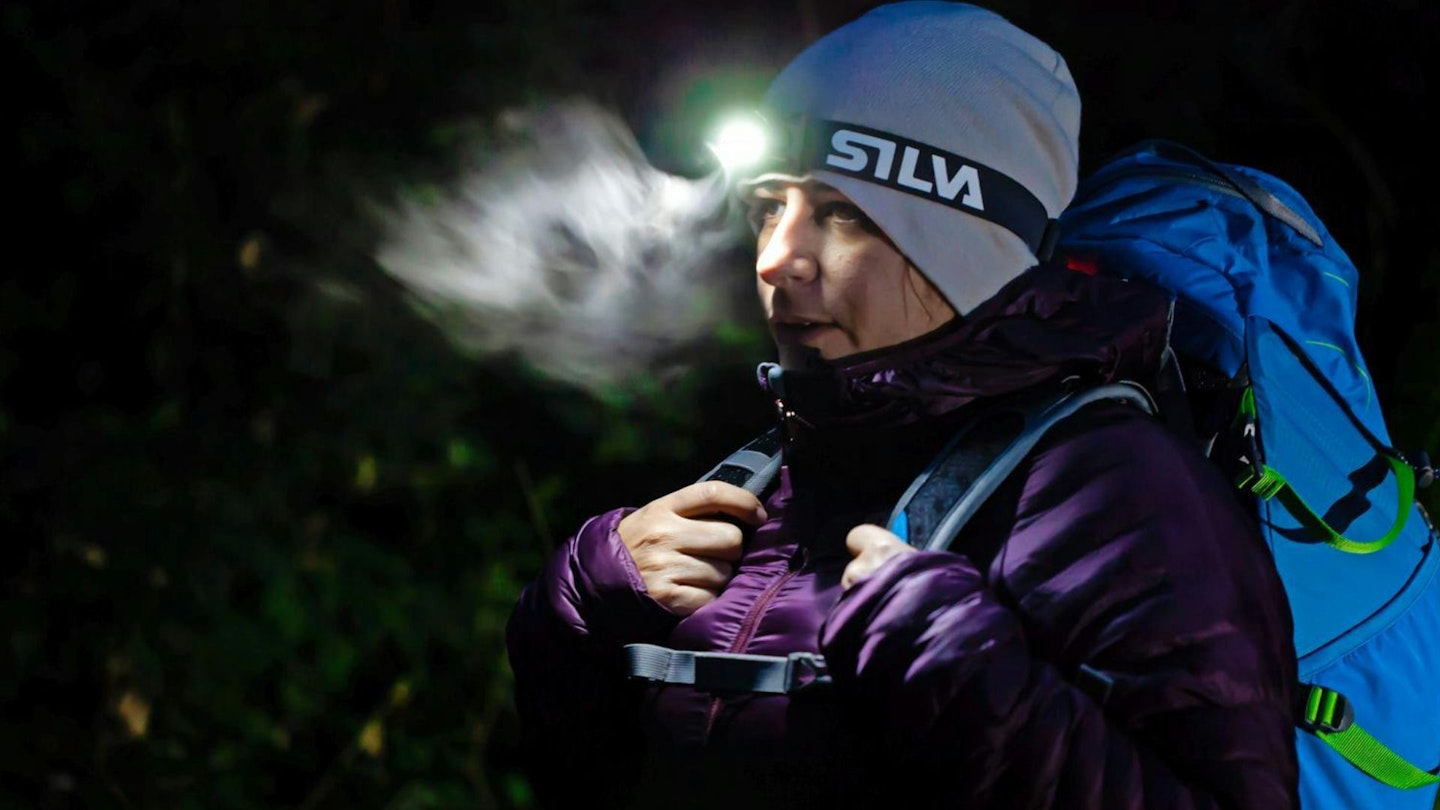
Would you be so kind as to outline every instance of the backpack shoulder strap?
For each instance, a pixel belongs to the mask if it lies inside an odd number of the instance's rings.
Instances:
[[[1263,212],[1290,227],[1318,247],[1324,248],[1324,240],[1314,226],[1303,216],[1285,204],[1279,197],[1231,167],[1211,160],[1195,150],[1182,144],[1162,139],[1148,139],[1121,153],[1120,157],[1144,151],[1148,151],[1166,159],[1189,164],[1223,180]]]
[[[775,479],[783,462],[781,428],[775,427],[758,436],[731,454],[698,480],[703,481],[717,480],[739,486],[762,499]]]
[[[945,550],[969,518],[1050,428],[1090,403],[1102,400],[1125,401],[1153,414],[1156,409],[1147,391],[1135,383],[1119,383],[1072,392],[1065,392],[983,410],[966,423],[901,498],[888,524],[893,532],[920,549]],[[626,645],[628,676],[633,679],[692,686],[707,691],[788,693],[831,682],[824,658],[807,652],[782,656],[682,651],[640,643]],[[778,427],[743,446],[700,479],[730,482],[761,496],[770,485],[781,464],[781,435]]]
[[[981,411],[965,423],[926,470],[919,475],[899,500],[886,525],[887,529],[920,550],[947,550],[969,520],[1051,428],[1089,404],[1104,400],[1125,402],[1153,415],[1157,409],[1147,390],[1135,383],[1121,382],[1091,388],[1050,394]]]

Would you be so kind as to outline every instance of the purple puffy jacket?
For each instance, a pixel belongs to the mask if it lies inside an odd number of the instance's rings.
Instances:
[[[513,612],[507,636],[533,784],[548,807],[874,807],[919,800],[930,806],[969,808],[1292,808],[1297,806],[1291,694],[1296,675],[1288,604],[1264,543],[1222,476],[1191,444],[1151,417],[1117,404],[1093,404],[1048,435],[962,532],[952,551],[898,555],[842,595],[846,533],[858,523],[881,523],[906,486],[943,445],[965,403],[1075,376],[1102,381],[1153,374],[1166,334],[1169,301],[1149,288],[1052,268],[1035,268],[960,323],[906,344],[844,362],[842,395],[807,411],[790,402],[811,423],[788,453],[779,488],[765,502],[770,521],[749,536],[734,578],[715,601],[682,620],[652,601],[614,527],[629,509],[595,516],[553,556]],[[835,683],[786,694],[714,695],[689,686],[643,684],[626,679],[622,646],[633,641],[684,649],[779,655],[800,651],[824,653]]]

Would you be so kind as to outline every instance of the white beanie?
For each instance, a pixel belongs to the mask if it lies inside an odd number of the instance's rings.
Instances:
[[[866,213],[963,316],[1039,260],[1049,221],[1057,217],[1073,196],[1077,182],[1080,98],[1064,59],[1050,47],[991,11],[953,2],[902,2],[878,7],[812,44],[785,68],[768,89],[761,107],[774,122],[808,128],[804,173],[841,191]]]

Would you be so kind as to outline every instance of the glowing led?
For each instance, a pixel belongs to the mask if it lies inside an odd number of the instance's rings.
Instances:
[[[753,118],[738,118],[725,123],[720,127],[714,140],[709,143],[709,147],[723,166],[728,170],[740,169],[755,165],[763,158],[768,147],[768,138],[766,130],[762,124]]]

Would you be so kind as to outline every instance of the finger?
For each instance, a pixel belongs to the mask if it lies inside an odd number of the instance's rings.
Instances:
[[[675,563],[671,573],[673,584],[698,587],[717,592],[727,584],[733,576],[734,566],[725,560],[703,557],[685,557]]]
[[[855,527],[847,534],[846,545],[852,556],[859,556],[869,549],[891,543],[900,545],[904,545],[903,541],[895,534],[874,524],[863,524]]]
[[[868,556],[860,556],[850,562],[842,573],[841,583],[842,591],[848,590],[872,571],[874,566]]]
[[[686,517],[700,517],[719,514],[731,516],[749,524],[758,526],[767,519],[763,504],[755,495],[735,485],[717,481],[706,481],[690,485],[666,496],[669,508],[677,514]]]
[[[855,556],[842,573],[842,590],[846,590],[872,574],[891,558],[896,556],[916,552],[914,548],[904,543],[894,534],[877,526],[868,525],[854,527],[847,536],[847,547]]]
[[[871,550],[858,556],[849,563],[842,573],[841,585],[843,590],[847,590],[852,586],[870,576],[884,563],[899,552],[888,550]]]
[[[690,556],[715,558],[733,562],[738,561],[743,553],[743,532],[737,525],[720,520],[682,519],[682,524],[676,527],[671,549]]]
[[[707,589],[684,585],[672,585],[664,590],[660,595],[655,595],[656,600],[673,613],[682,617],[688,616],[716,599],[717,594]]]

